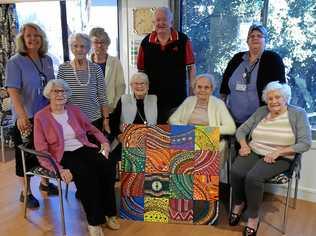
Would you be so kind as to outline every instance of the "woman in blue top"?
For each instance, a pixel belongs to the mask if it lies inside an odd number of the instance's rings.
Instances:
[[[24,177],[21,153],[17,146],[22,144],[22,136],[27,137],[30,144],[33,145],[33,136],[32,127],[34,114],[48,104],[48,102],[41,92],[49,79],[54,79],[54,75],[52,59],[46,55],[48,47],[46,36],[42,29],[37,25],[33,23],[28,23],[23,25],[20,32],[16,38],[16,54],[10,58],[6,66],[5,81],[5,85],[12,100],[13,106],[13,120],[16,122],[14,136],[16,164],[16,174],[20,179],[22,184],[24,184],[23,175]],[[59,194],[56,186],[44,179],[42,179],[40,186],[40,190],[48,192],[48,194]],[[39,202],[30,191],[27,195],[27,207],[32,208],[39,207]],[[28,169],[38,165],[37,158],[35,157],[26,158],[26,168]],[[24,201],[23,190],[20,196],[20,202]]]
[[[266,104],[261,99],[263,90],[268,83],[272,81],[278,81],[285,84],[285,68],[281,57],[277,53],[265,49],[266,42],[268,34],[266,28],[261,25],[252,24],[249,29],[247,39],[249,50],[245,52],[240,52],[234,55],[232,59],[230,60],[224,73],[220,89],[221,96],[226,103],[238,127],[248,119],[256,110],[260,106]]]

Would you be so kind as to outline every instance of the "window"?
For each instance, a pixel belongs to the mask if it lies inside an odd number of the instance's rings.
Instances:
[[[74,32],[84,32],[88,33],[91,28],[96,26],[105,28],[106,31],[111,39],[111,43],[108,51],[111,56],[118,56],[118,33],[117,0],[93,0],[89,1],[81,0],[66,0],[68,31],[69,35]],[[49,54],[53,60],[55,73],[57,73],[58,67],[63,61],[62,31],[61,26],[60,1],[48,1],[26,2],[16,3],[19,24],[21,27],[24,23],[31,22],[38,24],[46,32],[49,43]]]
[[[103,27],[108,34],[111,40],[111,43],[108,50],[108,53],[113,56],[118,56],[118,31],[117,0],[106,0],[108,1],[100,0],[92,0],[90,4],[86,5],[87,1],[77,0],[68,0],[66,5],[67,9],[67,19],[69,34],[76,32],[85,32],[88,34],[91,28],[96,27]]]
[[[316,129],[316,61],[315,57],[316,53],[316,23],[315,25],[316,17],[315,13],[316,1],[314,0],[296,1],[278,0],[280,1],[269,1],[268,18],[267,26],[269,30],[269,45],[282,56],[284,62],[286,67],[286,75],[288,82],[292,89],[292,96],[291,103],[299,106],[305,108],[309,114],[311,123],[313,128]]]
[[[45,2],[32,2],[16,3],[16,9],[18,17],[18,20],[20,27],[25,23],[32,22],[37,24],[43,29],[46,34],[49,43],[48,54],[52,58],[55,72],[57,72],[59,64],[63,63],[63,53],[61,23],[56,24],[56,19],[60,19],[60,8],[59,1],[47,1]],[[49,11],[49,18],[47,16]]]
[[[232,1],[224,0],[182,0],[182,30],[191,38],[196,55],[197,73],[204,73],[208,72],[214,74],[220,86],[222,75],[228,62],[235,53],[243,50],[247,50],[246,41],[247,31],[250,24],[256,21],[260,21],[261,12],[268,12],[267,19],[267,26],[269,33],[269,39],[266,47],[278,52],[283,58],[284,63],[286,67],[286,75],[288,82],[292,89],[292,98],[291,103],[297,105],[306,109],[309,114],[312,127],[316,130],[316,65],[315,61],[316,49],[316,39],[315,35],[316,29],[316,16],[313,10],[316,6],[316,0],[292,1],[283,0],[275,1],[268,1],[268,9],[264,9],[264,0],[236,0]],[[218,94],[218,90],[214,94]]]

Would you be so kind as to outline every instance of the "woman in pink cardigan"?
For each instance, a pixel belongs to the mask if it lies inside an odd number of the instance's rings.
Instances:
[[[108,141],[100,131],[92,125],[86,116],[75,106],[66,104],[68,98],[71,92],[67,83],[64,80],[58,79],[49,81],[43,92],[45,97],[50,100],[50,104],[41,110],[35,115],[34,124],[34,144],[37,151],[50,153],[55,160],[63,180],[68,183],[73,180],[77,188],[80,192],[80,198],[87,217],[89,231],[91,236],[103,236],[101,225],[106,222],[105,217],[106,208],[109,203],[105,202],[105,195],[108,194],[108,181],[110,177],[109,167],[107,158],[110,149]],[[102,153],[99,152],[98,146],[90,142],[87,137],[87,134],[94,136],[101,144]],[[49,170],[53,170],[49,162],[39,159],[41,165]]]

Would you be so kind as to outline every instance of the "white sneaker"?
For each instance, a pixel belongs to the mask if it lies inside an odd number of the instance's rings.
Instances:
[[[88,229],[90,234],[90,236],[104,236],[103,231],[101,227],[102,226],[96,226],[88,225]]]
[[[120,229],[120,225],[116,217],[114,216],[111,217],[105,216],[106,220],[106,226],[111,229],[113,230],[117,230]]]

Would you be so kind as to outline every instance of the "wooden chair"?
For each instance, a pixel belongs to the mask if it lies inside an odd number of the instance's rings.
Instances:
[[[57,181],[57,185],[59,193],[60,212],[60,216],[62,224],[62,231],[63,235],[66,235],[65,219],[64,214],[63,198],[62,194],[61,181],[61,176],[59,171],[55,162],[52,158],[50,154],[35,151],[35,150],[27,148],[25,144],[23,144],[19,146],[22,154],[22,161],[23,165],[25,186],[24,191],[24,196],[27,196],[28,190],[27,177],[30,176],[38,176],[43,177],[48,179],[52,179]],[[50,171],[40,166],[35,167],[30,170],[26,171],[25,158],[27,158],[29,155],[25,155],[25,153],[31,154],[31,155],[35,155],[40,158],[44,158],[48,160],[50,162],[54,169],[54,171]],[[24,197],[24,217],[26,220],[27,216],[27,197]],[[68,185],[67,183],[66,191],[66,195],[67,195]]]

